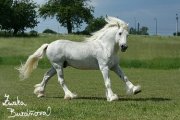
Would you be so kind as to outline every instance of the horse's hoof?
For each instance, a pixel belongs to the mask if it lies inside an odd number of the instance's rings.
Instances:
[[[77,94],[70,93],[72,94],[65,94],[64,99],[66,100],[70,100],[76,98],[77,98]]]
[[[127,95],[133,95],[137,94],[141,92],[141,86],[139,85],[135,86],[131,86],[133,87],[127,89]]]
[[[118,96],[115,94],[111,95],[113,96],[107,98],[107,101],[110,102],[117,100],[118,100]]]
[[[137,91],[135,91],[134,94],[135,95],[141,92],[141,90]]]
[[[141,86],[139,85],[135,86],[133,88],[133,94],[135,95],[141,92]]]
[[[36,94],[38,98],[43,97],[45,97],[44,91],[43,87],[42,87],[38,84],[37,84],[33,87],[35,87],[34,92],[35,96]]]
[[[45,95],[43,94],[38,94],[37,97],[40,98],[45,97]]]

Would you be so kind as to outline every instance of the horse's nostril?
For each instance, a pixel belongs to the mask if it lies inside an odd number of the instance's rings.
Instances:
[[[123,49],[127,49],[129,47],[126,45],[122,45],[121,48]]]
[[[127,45],[121,45],[121,51],[124,52],[125,52],[128,47]]]

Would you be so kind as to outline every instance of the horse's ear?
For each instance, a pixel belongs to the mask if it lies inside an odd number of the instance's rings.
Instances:
[[[106,14],[105,20],[108,24],[110,21],[109,16]]]
[[[117,25],[119,29],[120,27],[120,25],[117,21]]]

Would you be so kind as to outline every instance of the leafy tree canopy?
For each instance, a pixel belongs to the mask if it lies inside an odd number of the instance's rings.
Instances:
[[[104,18],[104,17],[101,16],[101,17],[96,18],[92,19],[88,25],[85,29],[85,31],[88,31],[86,32],[91,33],[99,30],[105,26],[106,22]]]
[[[67,28],[68,32],[68,33],[72,33],[72,30],[76,27],[78,28],[82,26],[80,25],[84,22],[88,23],[90,19],[94,18],[93,17],[92,13],[94,12],[93,10],[94,8],[92,6],[88,5],[89,0],[49,0],[46,4],[42,5],[39,10],[40,11],[40,15],[44,18],[57,16],[56,17],[56,18],[61,25]]]
[[[42,32],[45,33],[57,34],[58,33],[50,29],[46,29]]]
[[[0,23],[2,27],[2,29],[9,30],[13,29],[14,30],[14,34],[18,34],[16,33],[20,31],[22,32],[27,28],[33,28],[38,24],[37,17],[37,13],[35,9],[37,8],[36,2],[35,4],[32,0],[1,0],[0,3]]]
[[[149,35],[148,30],[149,30],[148,27],[144,26],[141,27],[143,28],[140,28],[137,30],[132,27],[131,27],[129,31],[131,31],[128,33],[132,34],[143,35]]]

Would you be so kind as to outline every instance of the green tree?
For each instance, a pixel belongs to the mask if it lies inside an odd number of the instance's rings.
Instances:
[[[38,22],[36,18],[37,18],[37,13],[35,9],[37,8],[36,2],[35,4],[33,1],[29,0],[15,0],[12,7],[13,11],[12,20],[11,18],[12,22],[12,26],[11,26],[14,31],[14,34],[17,34],[18,31],[22,31],[22,32],[27,28],[35,28],[33,27],[37,26]]]
[[[90,22],[86,28],[85,27],[85,31],[88,31],[86,32],[91,33],[99,30],[105,26],[106,22],[104,18],[105,17],[100,16],[102,17],[95,18],[92,20]]]
[[[138,29],[140,30],[137,30],[132,27],[130,28],[129,33],[131,34],[144,35],[149,35],[148,31],[148,27],[142,26],[142,27]]]
[[[132,34],[137,34],[136,28],[135,30],[132,26],[129,30],[129,33]]]
[[[57,34],[58,33],[50,29],[46,29],[42,32],[45,33]]]
[[[61,25],[67,28],[68,33],[72,33],[72,31],[76,26],[76,28],[80,28],[82,23],[84,22],[88,23],[90,19],[94,18],[93,17],[92,13],[94,8],[92,6],[88,5],[89,0],[49,0],[48,2],[41,6],[39,10],[40,11],[40,15],[44,18],[57,16],[56,17],[56,18]]]
[[[148,27],[142,26],[142,28],[140,30],[140,34],[143,35],[149,35],[148,31]]]
[[[1,29],[2,29],[10,30],[11,28],[10,29],[11,23],[12,10],[11,7],[13,3],[13,0],[0,0],[0,21]]]
[[[0,23],[2,27],[2,29],[9,30],[13,29],[13,34],[16,35],[18,31],[25,32],[23,31],[27,28],[33,28],[38,24],[37,17],[37,13],[35,9],[37,8],[36,2],[35,4],[32,0],[2,0],[0,3],[0,11],[1,15],[0,19]]]

